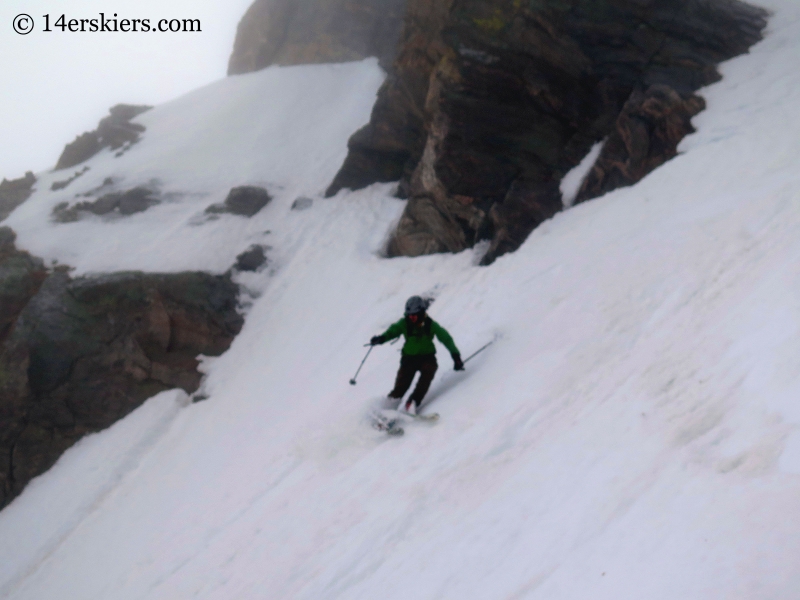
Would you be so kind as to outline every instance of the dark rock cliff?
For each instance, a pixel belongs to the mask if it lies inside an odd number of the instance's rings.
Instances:
[[[376,55],[385,69],[390,66],[395,56],[406,0],[255,0],[239,23],[233,51],[229,61],[229,75],[255,71],[274,64],[286,65],[350,61]]]
[[[50,468],[63,451],[87,433],[104,429],[139,406],[145,399],[161,391],[178,387],[190,393],[199,387],[201,376],[197,369],[197,355],[218,355],[226,350],[243,324],[236,309],[238,288],[227,276],[213,276],[205,273],[149,274],[131,272],[93,277],[71,278],[65,268],[48,272],[41,261],[15,248],[13,231],[0,227],[0,508],[17,496],[30,479]]]
[[[744,52],[760,38],[767,14],[735,0],[409,0],[400,53],[376,101],[370,123],[350,138],[348,156],[328,191],[329,196],[346,187],[356,189],[375,182],[400,180],[399,196],[410,198],[387,250],[390,255],[413,255],[462,250],[485,238],[492,242],[483,264],[519,247],[532,229],[563,207],[558,186],[564,174],[580,162],[595,142],[609,138],[596,165],[580,192],[578,202],[635,182],[676,154],[677,142],[692,130],[690,119],[705,106],[694,91],[719,79],[716,64]]]

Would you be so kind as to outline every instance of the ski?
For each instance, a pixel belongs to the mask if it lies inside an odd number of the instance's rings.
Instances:
[[[405,416],[407,416],[415,420],[427,422],[433,422],[438,420],[440,416],[438,413],[419,414],[401,413]]]
[[[389,435],[394,436],[400,436],[404,434],[404,430],[400,425],[405,418],[420,422],[427,422],[432,423],[437,421],[440,415],[437,413],[417,414],[413,414],[398,410],[384,409],[383,410],[374,412],[371,416],[372,427]]]
[[[401,418],[406,417],[414,420],[426,422],[433,422],[438,420],[440,416],[438,413],[414,414],[404,411],[398,410],[394,412]]]

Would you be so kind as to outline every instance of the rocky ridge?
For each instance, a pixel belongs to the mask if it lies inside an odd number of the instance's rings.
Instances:
[[[117,104],[109,109],[109,115],[100,121],[96,130],[81,134],[72,142],[66,145],[56,165],[56,170],[73,167],[87,160],[102,150],[107,148],[122,153],[139,141],[141,133],[145,132],[145,128],[142,124],[130,123],[132,119],[153,107],[142,105]]]
[[[375,103],[370,123],[350,138],[348,157],[327,192],[332,195],[342,188],[360,188],[378,181],[400,181],[399,195],[410,199],[386,250],[390,256],[460,251],[484,239],[491,242],[484,264],[519,246],[534,227],[563,208],[558,185],[562,177],[582,159],[596,142],[609,138],[596,165],[577,198],[581,202],[623,185],[630,185],[676,154],[678,141],[692,130],[690,119],[705,106],[694,91],[719,79],[716,64],[742,53],[761,38],[767,12],[733,0],[409,0],[399,56]]]

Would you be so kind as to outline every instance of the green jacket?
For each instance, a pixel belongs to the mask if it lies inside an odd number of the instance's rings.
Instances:
[[[411,356],[428,355],[435,354],[436,350],[433,341],[434,336],[453,354],[460,354],[452,338],[448,332],[431,318],[426,316],[421,323],[414,325],[405,317],[390,326],[381,336],[386,341],[397,338],[401,335],[405,336],[406,341],[402,349],[402,354]]]

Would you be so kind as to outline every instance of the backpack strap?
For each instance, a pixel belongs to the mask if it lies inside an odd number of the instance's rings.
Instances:
[[[417,327],[409,321],[407,317],[405,318],[406,335],[412,335],[416,336],[423,335],[429,338],[432,334],[432,327],[433,321],[427,314],[420,327]]]

